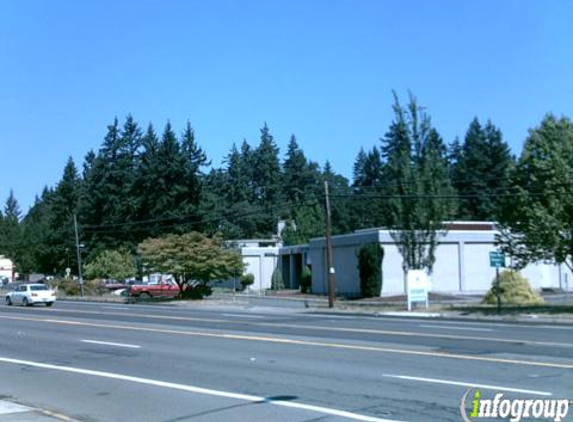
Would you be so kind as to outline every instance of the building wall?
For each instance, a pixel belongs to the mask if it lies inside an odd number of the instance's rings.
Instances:
[[[271,288],[271,282],[273,271],[278,266],[278,247],[265,247],[255,248],[247,247],[241,249],[244,263],[246,264],[245,273],[252,273],[255,279],[254,283],[250,288],[253,290],[263,290]]]
[[[448,293],[483,293],[489,289],[495,276],[495,269],[489,266],[489,252],[497,250],[494,230],[450,230],[445,237],[441,238],[436,254],[436,261],[431,275],[432,291]],[[362,245],[378,241],[384,249],[385,254],[382,266],[383,276],[382,295],[405,293],[404,273],[402,267],[403,259],[388,231],[375,229],[360,231],[347,235],[333,237],[333,255],[337,293],[354,296],[360,293],[357,253]],[[541,263],[528,265],[521,273],[529,280],[534,289],[563,287],[563,271],[559,266]],[[311,239],[309,253],[313,263],[312,270],[313,275],[312,288],[314,293],[327,294],[327,274],[324,238]]]
[[[8,278],[9,282],[13,282],[13,264],[11,260],[6,258],[2,257],[0,257],[0,279],[7,278]]]

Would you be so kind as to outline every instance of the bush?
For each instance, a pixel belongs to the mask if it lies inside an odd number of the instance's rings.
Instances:
[[[51,287],[58,290],[62,294],[66,296],[81,296],[81,288],[79,283],[77,280],[69,279],[58,279],[60,280],[55,280],[50,283]],[[109,292],[105,285],[105,281],[98,279],[93,280],[84,281],[84,294],[87,296],[100,296]]]
[[[106,293],[109,293],[109,291],[106,287],[106,283],[101,279],[90,280],[84,283],[84,291],[86,295],[91,295],[100,296]],[[78,287],[79,289],[79,284]]]
[[[67,296],[79,296],[81,292],[79,284],[77,280],[69,279],[62,279],[58,280],[54,280],[50,285],[54,288],[59,292]]]
[[[358,267],[360,279],[360,284],[362,297],[380,297],[382,286],[382,262],[384,254],[384,250],[379,243],[373,243],[362,246],[358,254]]]
[[[499,275],[501,295],[501,303],[505,305],[536,305],[543,304],[544,302],[540,295],[535,292],[531,287],[527,279],[518,272],[516,271],[507,270],[501,272]],[[496,280],[494,276],[491,289],[486,294],[482,302],[482,303],[494,305],[497,304],[496,287]]]
[[[245,289],[254,284],[255,278],[253,274],[252,273],[248,273],[243,275],[240,277],[240,284],[242,285],[243,289]]]
[[[271,282],[271,288],[274,290],[282,290],[285,288],[283,279],[282,274],[282,273],[278,267],[277,267],[274,271],[272,275]]]
[[[209,296],[212,294],[212,290],[211,286],[203,284],[199,284],[188,288],[182,291],[180,296],[182,299],[199,300]]]
[[[300,282],[301,292],[304,293],[309,293],[311,289],[312,279],[312,274],[310,268],[306,265],[304,265],[302,271],[300,278]]]

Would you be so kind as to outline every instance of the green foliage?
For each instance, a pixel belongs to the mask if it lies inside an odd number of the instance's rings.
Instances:
[[[539,127],[530,131],[513,176],[514,195],[506,201],[501,218],[503,229],[500,239],[503,250],[513,257],[518,267],[540,259],[566,264],[572,271],[573,245],[573,218],[573,197],[570,192],[573,181],[573,123],[567,118],[558,119],[550,114],[544,118]]]
[[[273,272],[271,279],[271,289],[276,290],[283,290],[285,287],[282,274],[279,267],[277,267]]]
[[[246,273],[248,274],[243,274],[240,278],[240,284],[242,285],[243,289],[245,289],[254,284],[255,278],[253,274],[251,273]]]
[[[545,303],[540,295],[533,291],[528,280],[516,271],[506,270],[499,274],[500,281],[501,301],[502,305],[537,305]],[[497,286],[495,276],[491,288],[484,297],[483,303],[493,305],[497,304],[497,295],[496,297]]]
[[[122,280],[136,276],[137,270],[133,256],[127,249],[123,248],[118,250],[107,250],[102,252],[98,255],[92,261],[85,265],[84,270],[85,279],[110,278],[118,280]]]
[[[296,245],[308,243],[311,238],[320,236],[324,234],[325,223],[324,222],[324,212],[321,206],[317,205],[312,206],[302,206],[294,209],[291,214],[291,219],[287,220],[287,225],[281,234],[284,245]]]
[[[384,169],[386,181],[389,185],[387,189],[390,233],[409,269],[427,269],[431,271],[435,261],[435,253],[440,235],[446,234],[442,222],[451,218],[455,210],[455,202],[450,197],[454,191],[450,184],[448,176],[446,148],[440,136],[431,125],[429,116],[419,106],[412,95],[407,108],[403,108],[395,96],[394,110],[395,116],[388,132],[383,140],[382,152],[386,160]]]
[[[497,221],[502,195],[509,191],[509,176],[515,164],[507,143],[503,141],[501,131],[489,121],[483,127],[476,117],[471,123],[465,137],[463,145],[454,144],[451,157],[453,162],[451,176],[455,187],[460,195],[458,216],[462,219],[484,221]]]
[[[12,190],[11,190],[8,198],[7,198],[4,209],[4,214],[0,213],[0,255],[3,255],[12,260],[19,267],[19,262],[21,247],[21,231],[20,222],[21,212],[17,201]]]
[[[361,247],[358,254],[358,267],[360,279],[361,293],[363,297],[379,297],[382,289],[382,262],[384,255],[384,251],[379,243],[374,243],[370,244],[367,244]]]
[[[367,228],[384,226],[388,224],[388,202],[377,198],[372,198],[368,195],[382,195],[386,194],[384,165],[379,148],[375,147],[367,153],[361,148],[354,164],[353,173],[353,187],[355,193],[362,196],[356,196],[350,206],[352,210],[353,218],[353,225],[359,228]]]
[[[58,290],[60,297],[61,295],[70,296],[81,296],[81,287],[77,280],[69,279],[57,279],[49,283],[51,287]],[[103,280],[95,279],[84,282],[84,294],[87,296],[100,296],[109,292],[105,287]]]
[[[180,297],[183,299],[195,300],[199,300],[209,296],[212,294],[213,290],[211,286],[202,284],[197,284],[199,285],[189,286],[182,291]]]
[[[158,238],[149,238],[139,244],[138,251],[142,261],[151,269],[162,273],[173,274],[182,291],[184,286],[192,281],[205,285],[210,282],[224,281],[230,279],[237,273],[242,273],[244,266],[240,253],[236,250],[227,248],[219,234],[210,238],[198,232],[191,232],[181,235],[169,235]]]
[[[307,265],[304,265],[302,271],[300,278],[300,282],[301,292],[304,293],[310,293],[312,284],[312,273],[310,269]]]
[[[516,169],[500,131],[490,122],[483,125],[475,118],[462,142],[454,142],[449,152],[428,118],[412,96],[407,107],[402,107],[396,98],[394,105],[395,118],[380,145],[360,151],[354,164],[352,185],[327,162],[322,169],[306,157],[295,136],[291,138],[282,164],[277,145],[266,123],[260,132],[260,141],[254,149],[246,140],[231,148],[222,168],[212,168],[207,175],[203,171],[210,162],[196,140],[194,131],[188,122],[180,135],[168,123],[158,137],[151,123],[144,132],[130,115],[121,125],[117,118],[110,124],[99,150],[87,152],[80,172],[70,158],[66,164],[61,180],[53,187],[47,187],[22,219],[13,194],[0,216],[0,254],[12,255],[20,272],[63,273],[68,265],[75,273],[77,266],[72,215],[77,214],[85,260],[92,263],[103,251],[124,248],[132,250],[145,239],[178,235],[193,230],[211,235],[221,233],[227,238],[271,238],[280,219],[289,222],[282,236],[286,244],[306,243],[313,236],[322,236],[324,228],[324,181],[328,180],[331,196],[332,234],[347,233],[359,228],[384,226],[390,229],[409,268],[432,268],[438,238],[444,231],[441,223],[455,216],[474,219],[489,219],[499,215],[504,229],[501,241],[518,266],[539,258],[565,263],[571,267],[573,228],[573,197],[569,193],[573,177],[572,122],[568,119],[549,116],[529,136]],[[497,194],[515,193],[498,212],[502,195]],[[456,215],[456,192],[461,196],[460,211]],[[462,198],[469,193],[476,198]]]

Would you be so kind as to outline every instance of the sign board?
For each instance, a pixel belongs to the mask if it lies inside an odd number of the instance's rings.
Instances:
[[[505,267],[505,257],[504,253],[495,251],[491,251],[493,252],[489,252],[490,263],[490,267],[497,268],[501,268]]]
[[[429,285],[429,281],[428,276],[425,271],[421,270],[410,270],[407,274],[407,283],[408,305],[408,310],[411,311],[412,307],[412,303],[424,302],[427,310],[429,304],[428,301]]]

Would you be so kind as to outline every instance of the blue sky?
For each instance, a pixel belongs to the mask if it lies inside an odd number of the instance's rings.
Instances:
[[[245,139],[257,145],[260,128],[266,120],[283,154],[289,137],[294,132],[308,157],[322,164],[329,159],[336,170],[350,178],[353,161],[361,146],[371,148],[386,131],[392,117],[392,89],[405,99],[409,89],[432,116],[432,121],[447,142],[463,136],[472,118],[490,119],[501,128],[514,153],[519,154],[528,129],[536,126],[547,112],[573,117],[573,1],[443,0],[393,1],[373,0],[276,0],[258,1],[140,0],[60,1],[0,0],[0,204],[12,188],[25,213],[45,185],[53,186],[60,180],[67,157],[72,156],[79,168],[87,151],[99,148],[107,127],[116,115],[122,121],[129,112],[144,127],[151,121],[160,132],[169,118],[178,131],[190,120],[199,141],[217,168],[232,145]]]

